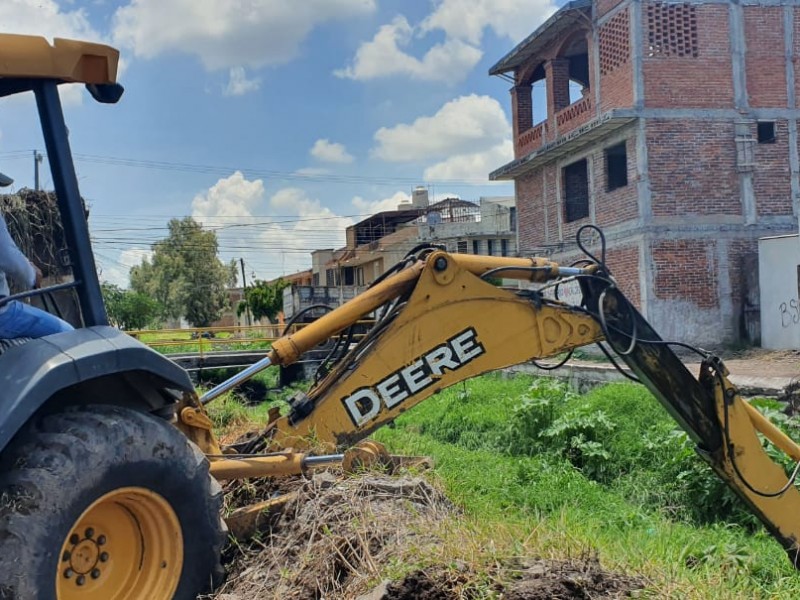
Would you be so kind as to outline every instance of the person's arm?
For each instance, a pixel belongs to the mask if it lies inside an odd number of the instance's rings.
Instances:
[[[36,285],[37,279],[37,273],[35,268],[18,248],[10,235],[4,218],[0,214],[0,271],[11,277],[16,282],[27,290],[32,288]]]

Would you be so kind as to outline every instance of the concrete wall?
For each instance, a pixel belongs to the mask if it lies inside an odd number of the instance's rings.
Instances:
[[[761,316],[761,335],[763,347],[773,349],[800,349],[800,300],[798,296],[798,267],[800,263],[800,242],[797,235],[788,235],[760,239],[758,244],[759,252],[759,273]]]

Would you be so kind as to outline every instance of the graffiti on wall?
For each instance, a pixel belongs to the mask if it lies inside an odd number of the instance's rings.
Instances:
[[[800,302],[795,297],[779,304],[778,308],[780,316],[782,328],[787,328],[800,323]]]

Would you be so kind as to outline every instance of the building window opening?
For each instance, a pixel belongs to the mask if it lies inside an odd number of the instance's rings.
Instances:
[[[761,121],[757,123],[757,139],[759,144],[771,143],[775,143],[776,139],[775,125],[775,121]]]
[[[480,241],[478,240],[473,240],[472,243],[472,252],[475,256],[480,254]]]
[[[509,255],[509,240],[504,238],[505,239],[501,239],[501,256],[506,257]]]
[[[589,197],[588,164],[586,159],[582,159],[563,168],[562,172],[564,201],[564,214],[566,222],[572,222],[589,216]]]
[[[618,144],[605,150],[607,181],[607,191],[612,191],[619,188],[627,186],[628,182],[627,152],[625,142]]]
[[[344,285],[351,286],[355,284],[354,268],[350,267],[344,267],[342,280]]]
[[[489,256],[493,256],[494,254],[494,240],[489,239],[488,241],[487,239],[487,255]]]
[[[462,254],[467,254],[468,252],[468,244],[467,240],[460,240],[458,241],[457,242],[457,248],[456,252]]]

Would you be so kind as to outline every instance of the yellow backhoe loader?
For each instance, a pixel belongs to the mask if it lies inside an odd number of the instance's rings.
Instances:
[[[360,296],[276,343],[264,360],[199,397],[186,374],[172,362],[108,325],[56,86],[81,82],[100,103],[116,103],[124,91],[116,82],[118,53],[108,46],[57,39],[53,44],[36,37],[0,35],[0,97],[24,93],[35,95],[72,269],[73,281],[0,299],[0,304],[72,290],[82,313],[75,330],[21,343],[20,339],[0,343],[0,598],[20,600],[191,600],[217,583],[222,575],[220,556],[227,529],[221,518],[221,480],[296,474],[318,466],[362,461],[382,453],[378,444],[362,443],[344,454],[306,455],[309,438],[328,445],[332,452],[348,449],[378,428],[441,389],[478,374],[530,360],[554,356],[588,344],[607,342],[609,358],[617,354],[693,439],[702,458],[748,504],[797,565],[800,505],[795,479],[765,453],[762,437],[800,462],[800,448],[739,396],[719,358],[705,354],[696,379],[620,292],[605,263],[603,235],[591,226],[582,229],[577,242],[587,259],[569,267],[538,258],[505,258],[450,254],[436,247],[419,247]],[[356,343],[336,345],[324,375],[308,392],[295,398],[286,417],[275,414],[265,431],[240,444],[223,448],[215,438],[203,405],[270,365],[289,365],[307,351],[371,315],[376,321]],[[572,307],[546,293],[570,281],[581,286],[583,302]],[[538,283],[538,289],[504,290],[486,280],[497,277]],[[268,505],[238,512],[229,522],[241,530]]]

